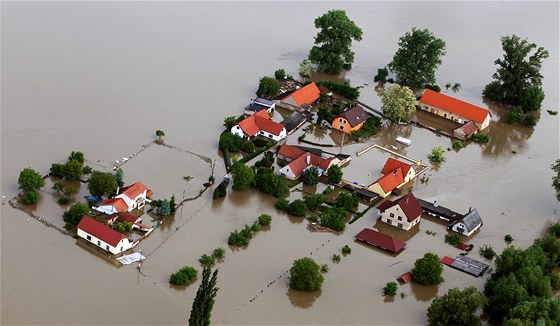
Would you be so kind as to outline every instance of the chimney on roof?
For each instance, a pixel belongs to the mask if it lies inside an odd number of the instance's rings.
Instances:
[[[310,155],[308,152],[306,159],[307,164],[310,164]]]
[[[469,207],[469,214],[472,210],[472,207]]]
[[[396,168],[393,172],[393,175],[396,176],[397,175],[397,171]]]
[[[405,203],[408,204],[409,199],[408,195],[405,199]]]

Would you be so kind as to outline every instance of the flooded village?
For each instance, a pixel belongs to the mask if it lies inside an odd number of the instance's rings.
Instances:
[[[219,270],[218,293],[212,314],[213,324],[373,324],[394,325],[427,324],[426,310],[436,296],[472,285],[481,290],[495,268],[494,261],[484,258],[478,250],[489,247],[499,253],[510,245],[526,249],[560,218],[550,166],[559,156],[559,118],[546,110],[559,111],[558,3],[488,2],[359,2],[345,3],[299,2],[169,3],[50,3],[2,3],[1,254],[1,324],[185,324],[200,281],[201,256],[226,248],[213,268]],[[399,38],[413,27],[427,28],[446,41],[446,53],[437,72],[437,84],[460,83],[459,89],[417,90],[415,102],[417,110],[410,122],[397,123],[384,117],[374,71],[391,61]],[[516,34],[546,48],[550,54],[542,66],[544,101],[535,127],[508,123],[508,110],[481,95],[496,69],[493,61],[502,56],[500,36]],[[306,58],[316,32],[312,20],[334,8],[344,10],[364,31],[363,39],[351,45],[356,57],[351,69],[334,76],[315,72],[308,79],[298,76],[299,63]],[[61,164],[76,151],[83,153],[83,165],[104,173],[123,173],[117,192],[94,197],[89,188],[92,174],[67,182],[52,174],[51,164]],[[304,256],[326,266],[322,290],[306,292],[289,288],[291,263]],[[444,264],[442,284],[428,286],[409,281],[415,261],[428,252],[435,252]],[[45,182],[36,205],[22,204],[17,176],[26,166],[37,170]],[[285,69],[280,91],[273,96],[255,97],[261,76],[273,76],[276,69]],[[323,213],[333,211],[346,194],[359,203],[346,211],[340,223],[324,223]],[[186,265],[199,269],[199,277],[187,286],[170,285],[170,276]],[[89,204],[90,213],[69,229],[63,215],[76,202]],[[261,184],[270,169],[285,180],[288,191],[278,196]],[[228,235],[251,225],[254,229],[248,246],[230,245]],[[233,167],[240,163],[254,168],[256,181],[240,190],[231,189],[248,179]],[[320,194],[325,207],[299,212],[295,203]],[[333,84],[346,82],[359,90],[357,101],[333,91]],[[244,138],[240,150],[223,150],[222,135]],[[442,147],[445,161],[436,163],[428,157],[434,147]],[[399,282],[395,296],[382,295],[387,282]],[[255,226],[262,213],[273,217],[269,225]],[[318,182],[302,182],[309,170],[316,170]],[[489,135],[488,144],[468,140],[472,135]],[[446,235],[460,235],[457,246],[446,243]],[[54,186],[60,182],[74,190],[65,194]],[[216,196],[219,187],[225,188],[225,197]],[[339,181],[333,175],[338,168],[343,173]],[[463,148],[454,148],[454,140],[460,140]]]

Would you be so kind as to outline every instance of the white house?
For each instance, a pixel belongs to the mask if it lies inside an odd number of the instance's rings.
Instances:
[[[295,180],[299,178],[303,173],[307,169],[313,166],[317,168],[319,177],[324,174],[332,164],[337,164],[335,163],[339,161],[334,157],[330,158],[323,158],[308,152],[303,152],[305,153],[287,165],[283,167],[278,171],[289,180]]]
[[[381,214],[381,221],[404,230],[410,230],[412,227],[420,222],[423,211],[416,198],[412,193],[410,193],[394,201],[388,200],[385,201],[377,207]]]
[[[231,128],[231,133],[239,136],[245,139],[249,139],[258,136],[276,141],[283,139],[287,136],[287,131],[283,125],[272,120],[270,116],[266,110],[262,110],[243,120]]]
[[[450,225],[450,229],[455,232],[459,233],[465,236],[471,236],[475,231],[481,227],[483,223],[481,218],[476,209],[472,210],[470,209],[468,213],[464,215],[461,219]]]
[[[111,253],[116,255],[134,247],[138,242],[131,242],[124,234],[120,233],[88,216],[84,216],[77,227],[77,235],[82,238],[91,243]]]
[[[260,98],[251,99],[251,100],[250,104],[245,108],[245,114],[248,116],[253,115],[263,110],[265,110],[269,113],[273,112],[275,108],[275,102],[266,99]]]
[[[135,209],[140,209],[150,202],[149,198],[153,192],[140,182],[137,182],[132,185],[124,188],[120,194],[112,198],[103,201],[96,206],[93,207],[94,210],[110,215],[118,213],[129,212]]]

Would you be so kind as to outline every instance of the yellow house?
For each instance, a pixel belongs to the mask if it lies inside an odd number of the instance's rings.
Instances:
[[[358,130],[362,128],[365,122],[369,117],[362,107],[358,106],[350,109],[343,112],[333,120],[332,124],[332,128],[342,131],[349,134],[353,131]]]
[[[426,88],[419,102],[420,109],[456,122],[460,124],[465,124],[472,120],[476,125],[479,131],[488,127],[489,125],[491,114],[488,110],[437,92],[427,89]]]

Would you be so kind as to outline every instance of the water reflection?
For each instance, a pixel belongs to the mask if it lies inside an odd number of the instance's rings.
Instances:
[[[300,291],[289,288],[286,294],[289,298],[292,305],[299,308],[306,309],[310,307],[315,303],[316,299],[320,297],[322,293],[322,290],[316,291]]]
[[[431,301],[437,294],[439,289],[439,285],[435,285],[429,286],[417,284],[413,282],[409,284],[411,284],[411,289],[414,296],[417,301],[421,301],[426,302]]]

